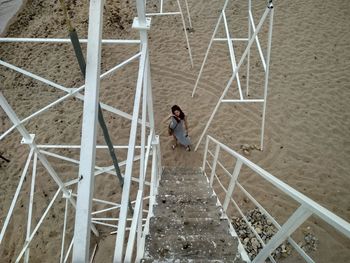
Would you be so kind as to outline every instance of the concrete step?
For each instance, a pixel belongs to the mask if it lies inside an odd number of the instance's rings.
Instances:
[[[172,186],[179,187],[186,187],[184,186],[190,187],[188,186],[197,187],[202,187],[207,186],[208,188],[208,183],[203,176],[199,177],[200,176],[196,177],[187,177],[189,178],[181,177],[176,177],[169,179],[162,179],[160,182],[159,188],[160,187],[166,187],[170,185]]]
[[[165,187],[160,187],[158,190],[158,194],[161,195],[174,195],[179,196],[188,195],[195,196],[199,195],[204,196],[204,195],[211,196],[213,193],[212,188],[211,190],[208,186],[204,185],[200,187],[198,185],[194,186],[186,186],[180,187],[176,185],[174,186],[170,185]]]
[[[171,218],[163,216],[159,216],[151,218],[150,231],[154,235],[177,234],[191,235],[208,233],[208,235],[214,235],[218,233],[225,234],[229,234],[228,222],[219,218],[213,218],[209,217],[203,218],[183,218],[175,217]]]
[[[141,262],[144,263],[224,263],[228,262],[233,263],[245,263],[238,258],[234,260],[224,260],[226,261],[219,259],[196,259],[189,257],[185,258],[187,259],[178,259],[180,258],[172,259],[161,260],[157,259],[158,260],[152,259],[142,259]]]
[[[226,235],[217,235],[213,236],[201,235],[168,235],[166,236],[153,236],[150,238],[153,245],[149,247],[146,247],[146,258],[151,257],[154,259],[172,259],[176,258],[179,259],[184,258],[188,259],[189,257],[193,259],[219,259],[224,261],[236,256],[238,241]]]
[[[164,178],[168,176],[172,177],[177,176],[189,175],[192,176],[202,176],[202,172],[198,169],[189,168],[183,167],[167,167],[163,170],[162,177],[163,178]]]
[[[157,195],[157,196],[156,200],[158,204],[168,204],[168,206],[172,205],[173,206],[182,206],[201,205],[209,206],[211,205],[216,206],[217,200],[216,196],[212,195],[212,196],[206,193],[202,194],[198,194],[194,196],[188,194],[176,195],[167,194]]]
[[[186,174],[172,175],[165,175],[163,174],[161,178],[162,181],[174,181],[187,182],[198,181],[202,181],[207,182],[207,180],[205,176],[201,174],[190,174],[184,175]]]
[[[166,203],[158,203],[158,204],[155,208],[155,215],[158,216],[170,217],[183,218],[185,217],[190,218],[196,218],[194,217],[202,218],[211,217],[215,218],[219,218],[222,214],[221,208],[213,204],[213,205],[204,204],[202,205],[195,204],[193,205],[183,205],[174,207]]]
[[[207,187],[200,188],[196,187],[181,187],[177,188],[171,187],[164,187],[158,189],[158,197],[161,196],[174,196],[183,199],[191,199],[195,200],[199,198],[199,199],[210,198],[213,194],[213,190]]]

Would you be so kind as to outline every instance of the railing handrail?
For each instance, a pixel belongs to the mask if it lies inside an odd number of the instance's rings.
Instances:
[[[294,189],[257,165],[219,141],[209,135],[207,135],[208,138],[218,145],[224,150],[235,157],[243,162],[247,166],[257,173],[280,190],[295,200],[299,203],[303,205],[308,209],[314,214],[318,216],[332,226],[342,233],[347,237],[350,238],[350,223],[349,223],[340,217],[336,215],[327,209],[318,204],[314,201],[303,194]]]

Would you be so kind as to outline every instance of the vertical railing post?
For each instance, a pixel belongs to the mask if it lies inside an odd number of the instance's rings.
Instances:
[[[66,199],[65,206],[64,222],[63,227],[62,237],[61,252],[60,263],[63,263],[64,257],[65,240],[66,230],[67,223],[68,211],[68,200],[71,196],[71,191],[69,191],[69,197],[68,195],[64,193],[63,196]]]
[[[158,158],[159,158],[158,154],[159,136],[155,136],[155,137],[152,143],[152,172],[151,177],[150,194],[150,198],[152,198],[156,196],[157,192],[157,183],[159,175],[159,169],[158,165],[159,161]]]
[[[157,183],[160,179],[162,174],[162,171],[163,167],[162,169],[161,155],[160,142],[158,134],[156,137],[155,135],[155,139],[157,142],[156,146],[157,156],[158,169],[157,178]]]
[[[192,29],[192,25],[190,13],[189,9],[188,2],[189,1],[185,0],[185,3],[188,16],[189,24],[189,28]]]
[[[202,172],[205,173],[205,169],[207,156],[209,141],[209,136],[207,136],[206,141],[204,153],[203,160],[202,168]]]
[[[218,157],[219,156],[220,146],[221,145],[217,144],[216,147],[213,161],[211,174],[210,179],[210,187],[212,187],[215,173]]]
[[[226,195],[225,200],[223,206],[224,211],[226,212],[227,210],[228,205],[232,195],[236,181],[240,172],[242,165],[242,161],[239,159],[237,159],[233,174],[232,174],[230,182]]]
[[[267,257],[289,236],[302,224],[312,215],[312,212],[303,205],[301,205],[289,218],[286,222],[281,228],[266,245],[259,253],[255,258],[252,263],[257,263],[264,262]]]
[[[269,32],[268,35],[268,43],[266,61],[265,84],[264,82],[264,93],[263,114],[262,118],[261,139],[261,150],[263,150],[264,144],[264,139],[265,121],[266,115],[267,97],[269,78],[269,68],[270,64],[271,48],[272,36],[273,22],[274,10],[272,2],[272,0],[270,0],[268,7],[270,10]]]
[[[246,85],[246,94],[248,97],[249,93],[249,87],[250,69],[250,51],[249,49],[247,56],[247,68]],[[248,17],[248,41],[250,40],[251,36],[251,22],[249,14],[250,14],[251,10],[251,0],[249,0],[248,3]]]
[[[32,216],[33,204],[35,185],[36,174],[37,164],[37,153],[34,153],[33,163],[32,172],[32,177],[30,194],[28,212],[27,230],[26,237],[26,242],[29,242],[29,240],[31,232],[31,226]],[[29,258],[30,248],[28,247],[25,253],[24,260],[25,263],[27,263],[29,262]]]
[[[180,13],[182,21],[184,33],[185,33],[186,42],[189,54],[191,65],[192,69],[193,67],[193,62],[191,48],[189,42],[188,36],[186,28],[186,24],[184,18],[181,6],[179,0],[177,0],[177,2]]]

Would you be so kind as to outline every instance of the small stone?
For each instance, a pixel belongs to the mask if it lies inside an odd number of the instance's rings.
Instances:
[[[249,238],[245,238],[243,242],[245,246],[246,245],[247,245],[249,241]]]
[[[241,149],[244,150],[249,150],[250,149],[250,145],[248,144],[243,144],[242,146],[241,144]]]
[[[243,153],[244,155],[248,155],[249,156],[250,155],[250,151],[249,150],[245,150],[244,148]]]
[[[258,227],[254,230],[258,233],[256,234],[261,234],[262,232],[262,230]]]
[[[260,246],[260,244],[256,238],[252,238],[251,241],[252,246],[255,252],[256,251],[257,253],[257,251]]]

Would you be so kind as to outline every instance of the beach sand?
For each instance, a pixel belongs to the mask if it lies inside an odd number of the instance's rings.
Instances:
[[[315,1],[298,1],[275,1],[275,9],[264,147],[264,151],[253,150],[247,157],[273,175],[344,219],[350,222],[350,183],[349,179],[350,163],[350,74],[350,2],[343,0],[321,2]],[[183,148],[171,149],[172,142],[167,133],[167,124],[161,122],[170,112],[170,107],[174,104],[180,105],[188,116],[190,138],[196,144],[232,72],[228,55],[228,49],[226,43],[214,43],[194,98],[190,96],[224,1],[189,0],[189,4],[194,31],[189,34],[195,67],[191,69],[180,17],[153,17],[149,38],[154,109],[156,130],[160,137],[163,166],[200,167],[203,158],[204,140],[197,152],[186,152]],[[67,87],[79,87],[83,81],[70,44],[46,44],[2,43],[0,47],[1,59]],[[208,131],[212,136],[240,153],[242,144],[260,144],[262,105],[223,104],[219,109]],[[80,144],[82,104],[78,99],[70,99],[25,124],[30,133],[35,133],[37,144]],[[58,98],[66,94],[0,66],[0,89],[21,119],[25,117]],[[28,1],[22,12],[18,14],[17,19],[9,28],[7,37],[67,37],[67,32],[62,11],[58,3],[43,1]],[[0,154],[9,159],[10,164],[0,160],[0,225],[2,226],[29,151],[27,147],[20,144],[21,137],[18,132],[13,132],[0,143]],[[31,262],[51,262],[59,259],[64,209],[64,200],[60,200],[53,207],[31,245]],[[302,230],[309,226],[319,241],[317,250],[310,253],[316,262],[346,262],[350,257],[350,241],[345,238],[316,218],[311,217],[295,236],[297,240],[303,238]],[[131,114],[138,65],[136,61],[102,81],[100,91],[101,101]],[[5,262],[15,261],[25,240],[26,218],[31,176],[28,176],[15,209],[15,213],[0,249],[0,258]],[[282,223],[296,209],[296,203],[244,170],[239,181]],[[138,32],[130,28],[136,11],[133,2],[106,1],[103,38],[138,38]],[[34,215],[36,222],[58,188],[39,164],[35,196]],[[102,52],[102,68],[103,72],[138,52],[138,47],[105,45]],[[66,1],[70,3],[69,14],[81,38],[87,38],[88,7],[84,1]],[[127,145],[130,126],[130,121],[104,113],[114,144]],[[120,201],[120,192],[114,176],[98,176],[95,188],[95,197]],[[252,52],[251,67],[250,98],[261,98],[263,91],[262,69],[256,47]],[[234,37],[247,37],[247,19],[238,12],[242,6],[235,2],[226,9]],[[78,168],[53,158],[48,158],[63,180],[77,178]],[[98,262],[107,262],[112,258],[114,237],[105,236],[99,249]],[[111,165],[107,152],[99,150],[97,154],[97,166]],[[12,125],[0,109],[0,134]],[[254,6],[256,25],[264,9],[264,0]],[[79,150],[54,151],[79,160]],[[262,28],[261,45],[266,49],[267,25]],[[238,99],[236,83],[228,94],[227,98]],[[236,48],[238,59],[244,50],[244,44],[237,44]],[[234,166],[233,161],[224,156],[229,172]],[[176,2],[170,2],[165,7],[169,10],[176,11]],[[285,262],[302,262],[298,257],[291,255]],[[118,157],[123,161],[126,155],[125,151],[117,151]],[[150,1],[149,10],[160,5],[154,1]],[[240,76],[244,79],[246,67],[244,63]],[[73,209],[69,213],[69,220],[73,220]],[[98,142],[103,143],[100,130]],[[67,239],[73,234],[71,227]]]

